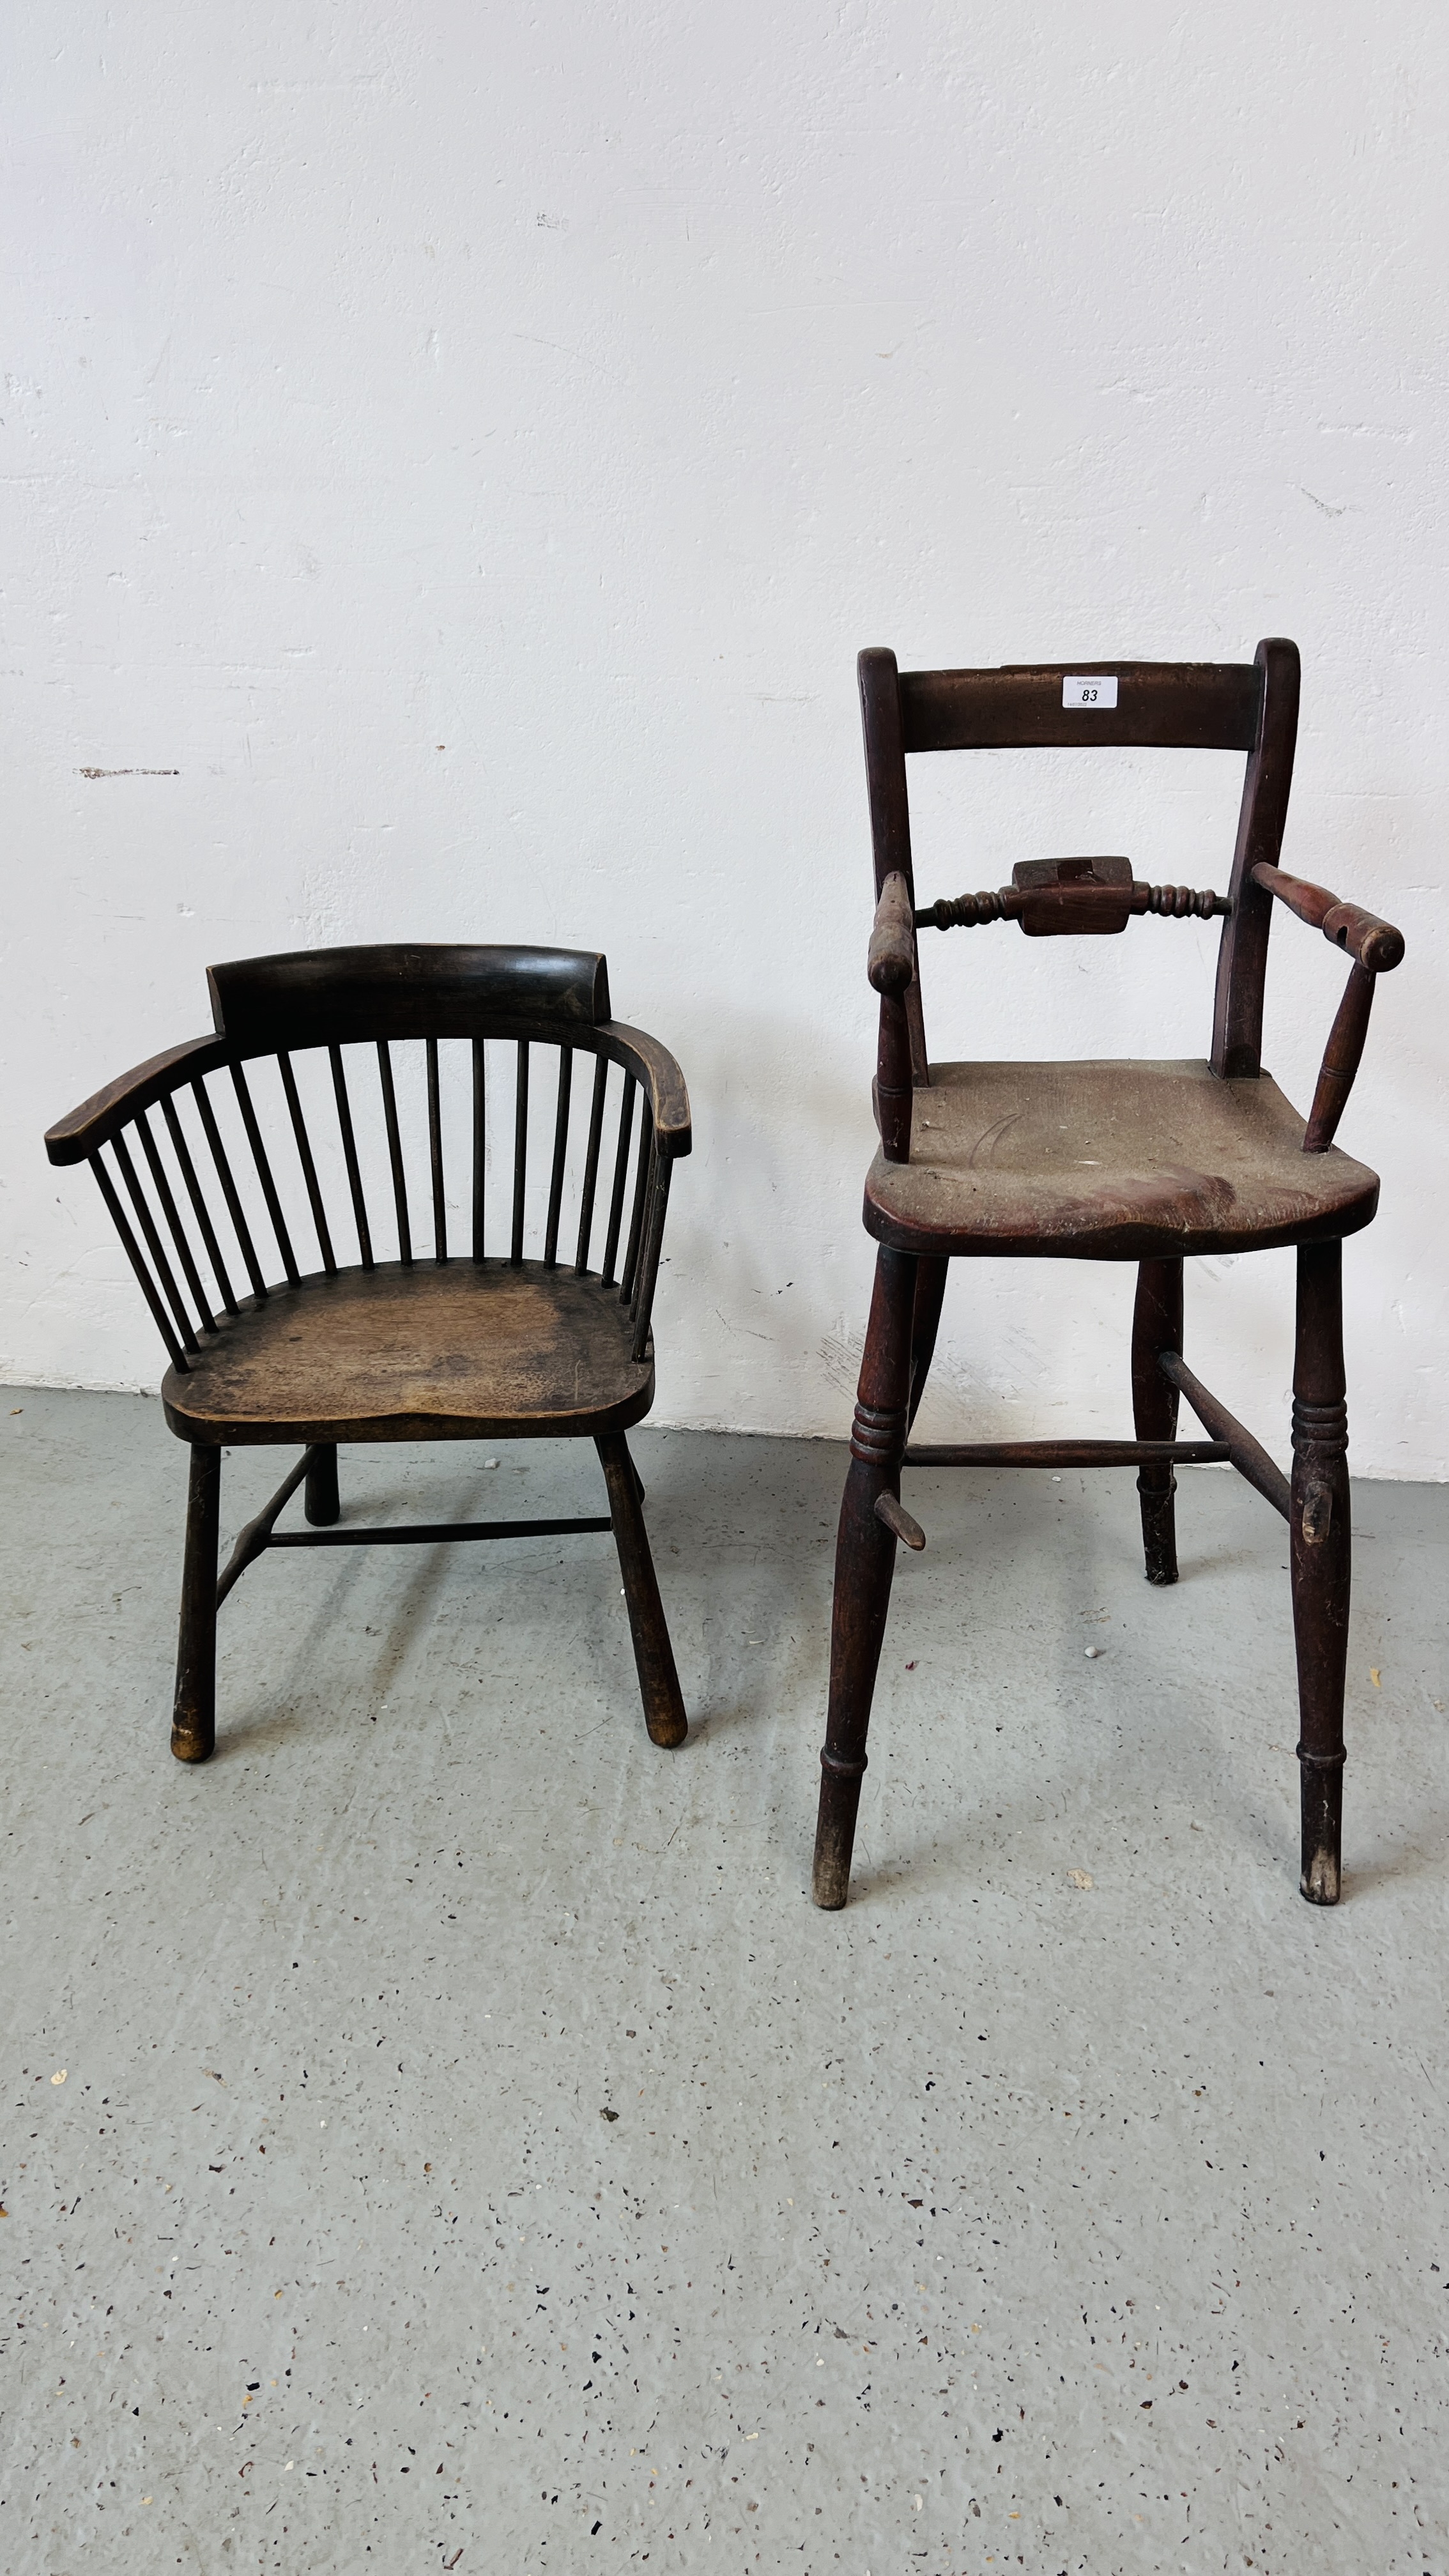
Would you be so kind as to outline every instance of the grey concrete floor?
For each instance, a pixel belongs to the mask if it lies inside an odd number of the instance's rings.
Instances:
[[[224,1608],[219,1756],[188,1771],[166,1749],[185,1464],[153,1401],[13,1391],[3,1415],[6,1937],[4,2458],[0,2561],[7,2571],[668,2569],[950,2576],[966,2571],[1449,2571],[1444,1959],[1449,1840],[1442,1579],[1449,1491],[1358,1488],[1345,1903],[1325,1915],[1298,1898],[1291,1640],[1281,1524],[1222,1470],[1181,1476],[1182,1584],[1164,1595],[1142,1582],[1131,1476],[911,1477],[931,1546],[897,1578],[850,1909],[822,1917],[806,1899],[841,1450],[820,1444],[643,1432],[650,1520],[694,1731],[675,1755],[646,1742],[609,1540],[269,1557]],[[591,1451],[521,1448],[344,1453],[344,1508],[412,1516],[597,1508]],[[227,1537],[277,1480],[277,1457],[251,1452],[225,1474]]]

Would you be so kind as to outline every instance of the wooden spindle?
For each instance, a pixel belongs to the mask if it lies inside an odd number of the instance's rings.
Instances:
[[[158,1281],[174,1317],[183,1347],[194,1353],[199,1347],[189,1313],[179,1291],[151,1211],[141,1187],[124,1135],[118,1132],[112,1139],[112,1149],[133,1205]]]
[[[615,1263],[620,1233],[635,1096],[637,1086],[633,1074],[626,1074],[620,1107],[618,1136],[601,1281],[605,1286],[615,1284]]]
[[[544,1262],[546,1267],[556,1267],[558,1234],[567,1149],[573,1049],[565,1045],[560,1047],[558,1093],[553,1156],[545,1233]]]
[[[524,1213],[526,1176],[529,1081],[529,1041],[521,1040],[517,1042],[513,1195],[510,1260],[515,1267],[521,1265],[523,1257]]]
[[[653,1145],[653,1129],[647,1101],[642,1101],[636,1174],[629,1229],[620,1285],[620,1303],[631,1304],[642,1234],[648,1182],[650,1177]]]
[[[658,1153],[648,1221],[636,1287],[631,1357],[637,1362],[644,1358],[650,1335],[652,1308],[662,1247],[673,1161],[668,1155]]]
[[[203,1328],[209,1334],[217,1331],[216,1321],[205,1295],[199,1269],[179,1217],[174,1198],[146,1113],[142,1109],[135,1121],[155,1189],[168,1225]]]
[[[299,1273],[278,1195],[265,1151],[243,1066],[240,1062],[233,1062],[230,1069],[239,1108],[288,1282],[293,1285],[298,1283]]]
[[[174,1098],[169,1094],[163,1098],[161,1106],[181,1174],[194,1211],[225,1311],[234,1317],[239,1311],[220,1249],[214,1226],[196,1175],[193,1159],[175,1107]]]
[[[442,1147],[438,1042],[436,1037],[428,1037],[426,1043],[427,1095],[435,1261],[440,1266],[447,1262],[446,1214]]]
[[[369,1272],[374,1266],[371,1239],[340,1044],[329,1044],[329,1056],[347,1174],[359,1244],[361,1266]]]
[[[110,1177],[97,1150],[88,1157],[113,1223],[173,1364],[183,1374],[186,1370],[186,1359],[155,1283],[145,1263]]]
[[[486,1082],[485,1041],[475,1037],[472,1042],[472,1260],[481,1264],[485,1254],[486,1117]]]
[[[203,1078],[198,1076],[191,1086],[199,1114],[254,1295],[260,1301],[266,1301],[268,1292],[258,1264],[251,1235]]]
[[[586,1275],[596,1191],[609,1061],[600,1053],[596,1058],[587,1147],[581,1190],[579,1234],[574,1269],[577,1277]]]
[[[394,1196],[400,1260],[404,1266],[412,1266],[411,1238],[405,1178],[393,1072],[388,1040],[378,1040],[377,1049],[388,1148]]]
[[[1351,1090],[1365,1044],[1376,979],[1374,973],[1358,962],[1352,969],[1326,1045],[1302,1148],[1305,1153],[1325,1152],[1332,1143]]]
[[[329,1278],[335,1276],[337,1268],[310,1141],[306,1128],[290,1055],[284,1051],[278,1054],[278,1065],[291,1120],[324,1271]]]

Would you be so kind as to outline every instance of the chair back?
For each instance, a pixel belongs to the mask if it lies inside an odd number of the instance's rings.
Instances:
[[[219,1322],[283,1287],[396,1258],[398,1263],[537,1259],[613,1285],[633,1316],[635,1356],[644,1355],[673,1155],[689,1149],[687,1102],[668,1131],[649,1111],[662,1050],[610,1018],[606,959],[597,953],[501,946],[380,946],[304,952],[227,963],[208,970],[216,1034],[170,1050],[85,1104],[46,1137],[52,1162],[89,1161],[173,1363],[182,1372]],[[578,1055],[594,1059],[588,1096],[572,1079]]]
[[[1090,663],[977,670],[899,671],[893,652],[879,647],[862,652],[858,666],[878,897],[889,874],[905,876],[918,929],[1016,919],[1031,936],[1117,933],[1136,914],[1224,916],[1212,1050],[1213,1069],[1226,1076],[1256,1075],[1261,1070],[1261,1028],[1271,896],[1251,880],[1255,864],[1278,865],[1295,749],[1300,678],[1297,647],[1285,639],[1266,639],[1251,664]],[[1228,895],[1138,884],[1123,859],[1026,861],[1015,870],[1013,886],[918,907],[912,862],[906,762],[921,753],[982,748],[1085,748],[1093,745],[1220,749],[1245,753],[1247,767]],[[918,968],[904,998],[915,1082],[928,1080]]]

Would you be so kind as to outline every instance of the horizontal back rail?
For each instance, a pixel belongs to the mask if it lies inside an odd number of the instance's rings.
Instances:
[[[1144,746],[1251,751],[1257,737],[1263,678],[1256,665],[1086,663],[978,670],[899,673],[902,748],[906,754],[974,748]],[[1076,679],[1110,683],[1094,701],[1068,685]]]
[[[208,970],[216,1025],[237,1057],[291,1048],[408,1038],[473,1037],[479,1033],[524,1038],[536,1034],[560,1040],[581,1035],[609,1019],[607,964],[600,953],[542,949],[451,945],[350,948],[300,952],[227,963]]]

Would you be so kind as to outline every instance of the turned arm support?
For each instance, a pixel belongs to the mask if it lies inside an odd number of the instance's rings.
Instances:
[[[1343,902],[1326,890],[1261,861],[1251,871],[1253,883],[1285,904],[1298,917],[1355,960],[1326,1046],[1303,1143],[1304,1152],[1323,1152],[1330,1146],[1350,1094],[1366,1039],[1376,977],[1397,967],[1404,954],[1404,936],[1392,925],[1357,906]]]
[[[915,974],[914,916],[910,890],[904,874],[893,870],[884,881],[875,916],[868,955],[868,980],[882,997],[874,1108],[886,1159],[895,1162],[909,1161],[913,1088],[909,1027],[905,996]]]

